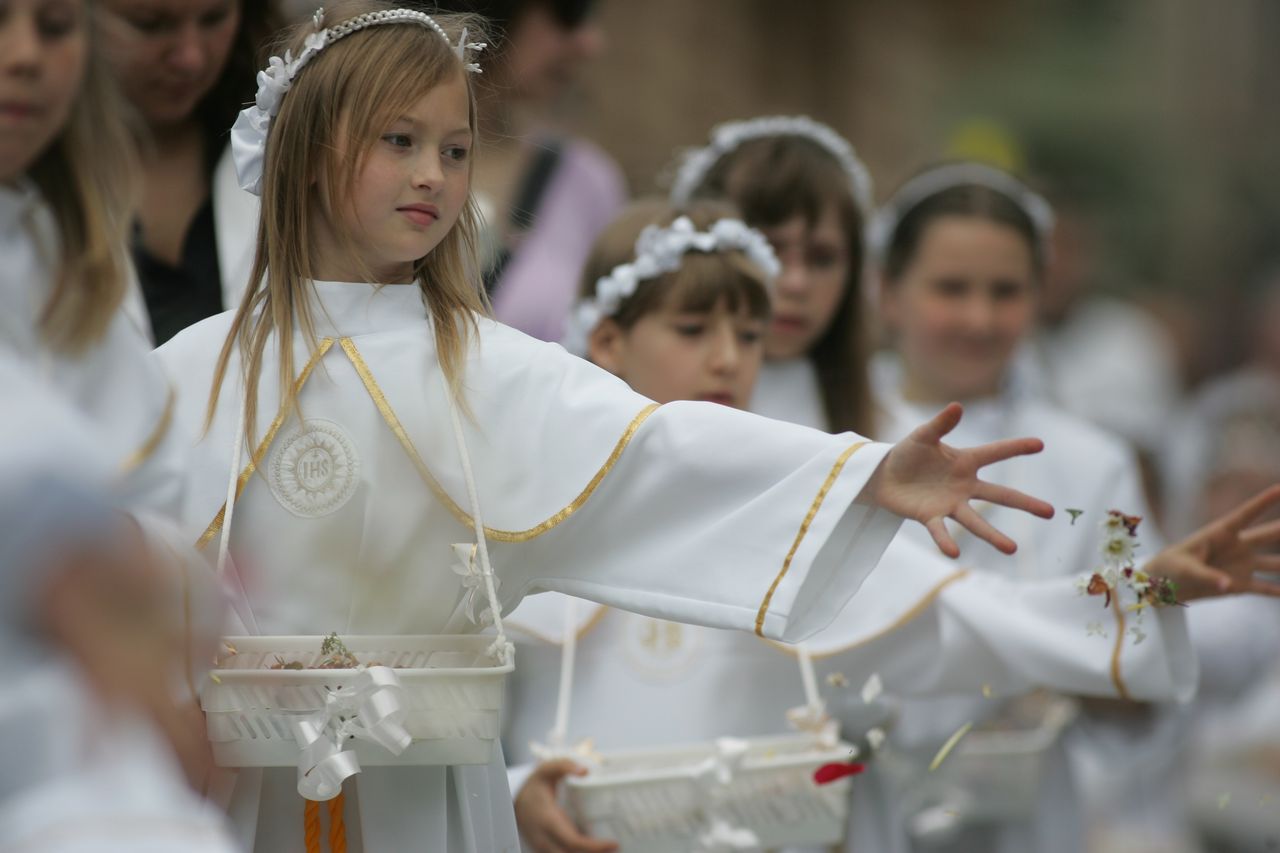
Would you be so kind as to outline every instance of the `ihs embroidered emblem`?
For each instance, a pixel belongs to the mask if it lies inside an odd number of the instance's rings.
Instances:
[[[354,494],[358,482],[360,465],[355,445],[343,428],[334,422],[322,419],[308,419],[279,443],[271,459],[269,482],[272,492],[280,504],[297,516],[311,518],[321,517],[339,510]]]

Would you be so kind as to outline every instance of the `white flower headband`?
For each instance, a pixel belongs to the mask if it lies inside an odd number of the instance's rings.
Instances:
[[[706,253],[740,251],[766,274],[769,283],[779,275],[780,265],[768,240],[758,231],[735,219],[719,219],[705,232],[698,232],[688,216],[680,216],[668,227],[646,226],[635,243],[635,260],[617,266],[596,282],[594,298],[580,302],[573,311],[562,343],[571,353],[586,356],[588,337],[603,318],[616,314],[624,301],[634,295],[640,283],[679,269],[685,254],[694,251]]]
[[[920,174],[903,185],[894,195],[873,217],[867,231],[867,238],[871,256],[882,262],[900,222],[913,209],[928,198],[953,187],[968,185],[984,186],[1007,197],[1021,208],[1032,222],[1043,258],[1049,258],[1049,242],[1056,220],[1048,202],[1020,181],[1000,169],[977,163],[965,162],[944,165]]]
[[[794,136],[809,139],[827,151],[836,159],[847,176],[853,198],[865,220],[874,212],[873,183],[869,172],[848,141],[830,127],[805,116],[768,116],[718,125],[712,130],[709,145],[684,152],[669,194],[671,201],[678,205],[687,204],[698,187],[718,161],[747,141],[774,136]]]
[[[266,142],[272,121],[278,113],[284,97],[298,73],[318,53],[336,41],[368,27],[387,24],[417,24],[436,31],[463,62],[467,72],[480,73],[479,64],[465,61],[467,50],[479,51],[486,47],[484,43],[466,41],[467,29],[463,29],[457,43],[452,42],[443,28],[425,12],[407,9],[396,9],[366,13],[347,20],[333,27],[324,28],[324,11],[321,7],[313,16],[314,32],[307,36],[302,50],[295,59],[288,50],[283,57],[271,56],[267,67],[257,74],[258,88],[254,104],[240,113],[231,131],[232,152],[241,187],[256,195],[260,194]]]

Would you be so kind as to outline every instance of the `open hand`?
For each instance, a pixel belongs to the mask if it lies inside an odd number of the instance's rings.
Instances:
[[[874,503],[903,517],[918,521],[926,527],[940,550],[949,557],[959,557],[960,550],[945,526],[944,519],[951,518],[1004,553],[1014,553],[1016,544],[979,515],[968,502],[976,499],[1024,511],[1043,518],[1052,518],[1052,505],[1014,489],[985,482],[978,478],[978,471],[985,466],[1017,456],[1034,454],[1043,450],[1043,443],[1036,438],[1011,439],[965,449],[952,448],[941,441],[961,420],[962,406],[952,403],[893,447],[863,490]]]
[[[580,832],[559,802],[557,794],[560,783],[567,775],[585,775],[586,769],[566,758],[542,763],[532,773],[515,798],[515,813],[519,831],[533,853],[612,853],[619,849],[615,841],[592,838]]]
[[[1176,583],[1178,600],[1184,602],[1200,598],[1247,593],[1280,596],[1280,584],[1256,578],[1256,573],[1280,573],[1280,553],[1276,553],[1275,546],[1280,545],[1280,520],[1248,527],[1252,522],[1269,508],[1280,505],[1280,483],[1267,489],[1199,530],[1184,540],[1161,551],[1144,568],[1149,575],[1168,578]]]

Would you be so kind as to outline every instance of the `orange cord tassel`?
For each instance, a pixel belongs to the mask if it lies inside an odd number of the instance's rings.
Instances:
[[[306,853],[323,853],[321,832],[319,803],[311,800],[306,800],[304,812],[304,836]]]
[[[327,802],[330,821],[329,833],[330,849],[331,853],[347,853],[347,847],[344,814],[344,795],[340,792],[337,797]]]

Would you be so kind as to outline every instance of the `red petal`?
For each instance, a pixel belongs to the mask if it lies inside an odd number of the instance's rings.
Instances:
[[[860,763],[833,763],[821,766],[814,773],[813,778],[815,783],[819,785],[829,784],[845,777],[860,774],[865,771],[865,765]]]

